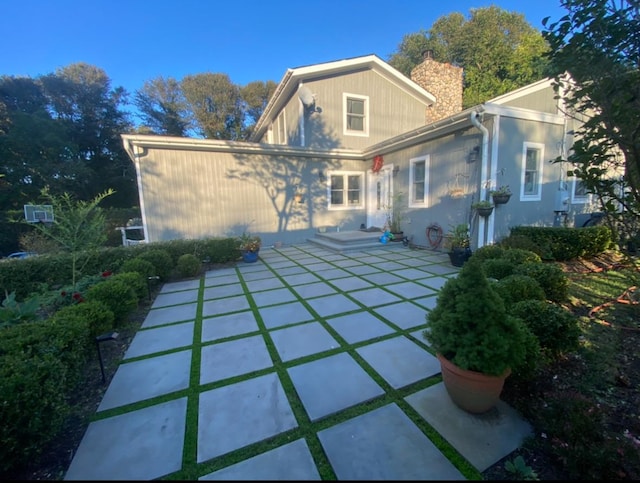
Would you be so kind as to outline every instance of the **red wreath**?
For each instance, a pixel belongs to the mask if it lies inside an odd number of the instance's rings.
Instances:
[[[383,165],[384,161],[382,155],[378,155],[373,158],[373,163],[372,172],[374,173],[378,173],[381,169]]]

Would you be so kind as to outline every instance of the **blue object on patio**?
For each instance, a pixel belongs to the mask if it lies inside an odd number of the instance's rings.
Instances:
[[[243,261],[247,263],[252,263],[257,261],[258,259],[258,251],[253,252],[251,251],[243,251],[242,254]]]

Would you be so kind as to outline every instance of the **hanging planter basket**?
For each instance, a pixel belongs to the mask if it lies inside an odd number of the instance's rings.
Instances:
[[[497,205],[500,204],[506,204],[509,200],[511,196],[511,194],[493,194],[492,197],[493,203]]]
[[[485,208],[486,207],[480,207],[476,208],[476,210],[479,216],[484,217],[489,217],[492,213],[494,208],[493,206]]]

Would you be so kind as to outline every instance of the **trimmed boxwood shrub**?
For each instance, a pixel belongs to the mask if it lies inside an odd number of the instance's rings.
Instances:
[[[482,261],[482,265],[483,269],[487,276],[487,277],[492,278],[499,280],[510,275],[514,272],[515,268],[515,264],[503,258],[493,258]]]
[[[182,254],[178,259],[176,267],[179,274],[183,277],[192,277],[198,275],[202,267],[202,263],[195,255],[191,254]]]
[[[154,265],[149,261],[139,257],[134,258],[124,262],[119,269],[117,273],[132,272],[136,272],[142,275],[146,281],[149,277],[156,276],[156,270]]]
[[[568,296],[569,279],[563,271],[561,267],[553,263],[526,263],[516,267],[515,273],[532,277],[537,281],[544,291],[547,299],[553,302],[560,303],[565,302]]]
[[[497,245],[484,245],[473,252],[472,256],[483,261],[490,259],[502,258],[504,253],[504,249]]]
[[[541,257],[536,253],[529,250],[517,248],[513,248],[504,250],[502,258],[508,260],[517,265],[525,263],[541,263]]]
[[[547,301],[533,300],[526,300],[515,303],[509,310],[511,314],[522,319],[539,340],[541,348],[551,356],[555,357],[563,353],[577,349],[579,342],[580,331],[576,317],[569,311],[558,305]]]
[[[148,280],[142,275],[138,272],[123,272],[111,276],[111,280],[118,280],[122,281],[133,290],[138,300],[139,301],[148,295]]]
[[[88,322],[80,318],[74,318],[63,323],[53,320],[24,323],[0,330],[0,392],[2,399],[0,406],[0,469],[7,471],[24,463],[41,452],[45,445],[58,435],[69,409],[66,400],[68,393],[79,385],[83,369],[86,364],[88,352],[93,346],[90,342]]]
[[[529,276],[518,274],[513,274],[501,279],[495,283],[494,287],[505,303],[507,310],[515,303],[520,301],[533,299],[538,300],[545,300],[546,298],[544,291],[540,286],[536,280]]]
[[[95,338],[99,335],[109,331],[114,328],[115,317],[113,312],[104,302],[97,300],[88,300],[78,304],[64,307],[57,311],[52,317],[52,321],[57,324],[63,324],[73,319],[79,319],[86,322],[89,328],[91,338]]]
[[[162,281],[166,281],[169,278],[174,267],[174,262],[168,251],[161,249],[150,249],[142,252],[138,257],[142,259],[151,262],[155,268],[156,273]]]
[[[133,289],[121,280],[115,279],[109,279],[101,283],[93,286],[86,292],[86,300],[97,300],[105,303],[114,314],[116,323],[124,318],[131,312],[137,308],[138,303],[138,299]]]

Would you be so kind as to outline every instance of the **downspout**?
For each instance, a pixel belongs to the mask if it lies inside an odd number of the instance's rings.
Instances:
[[[470,115],[470,120],[472,124],[482,132],[481,170],[480,183],[480,193],[479,200],[483,200],[486,199],[487,189],[486,181],[488,173],[488,129],[482,125],[480,121],[482,114],[475,110],[473,110]],[[485,219],[479,216],[477,248],[484,246]],[[494,213],[490,216],[493,217]]]
[[[142,221],[143,231],[145,243],[149,243],[149,237],[147,225],[147,220],[144,199],[141,170],[140,161],[140,152],[141,148],[137,145],[132,145],[132,151],[134,155],[134,163],[136,170],[136,175],[138,187],[140,208]]]

